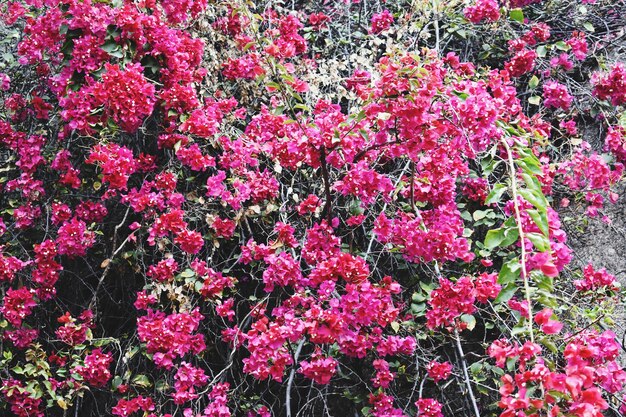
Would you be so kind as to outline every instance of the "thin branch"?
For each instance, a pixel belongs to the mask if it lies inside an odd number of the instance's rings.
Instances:
[[[324,184],[324,188],[326,201],[322,213],[322,218],[326,217],[330,226],[332,218],[332,197],[330,187],[330,182],[328,170],[326,162],[326,149],[323,145],[320,150],[320,160],[321,168]]]
[[[119,253],[123,248],[128,241],[132,233],[125,238],[125,239],[113,252],[109,258],[105,260],[106,263],[105,268],[99,280],[89,305],[88,309],[93,309],[97,300],[97,295],[110,269],[114,259]],[[117,240],[119,230],[125,223],[127,219],[128,215],[130,211],[130,207],[128,207],[122,220],[119,224],[115,226],[114,230],[113,239],[113,247],[115,247]]]
[[[529,314],[528,321],[528,328],[530,335],[530,341],[534,344],[533,316],[531,294],[526,265],[526,258],[525,237],[518,198],[518,189],[516,173],[512,152],[510,147],[506,140],[502,140],[503,143],[507,152],[508,163],[511,179],[511,185],[513,197],[515,217],[518,230],[519,238],[521,242],[521,257],[520,261],[525,294],[525,297],[528,304],[528,310]]]
[[[295,375],[295,370],[298,358],[299,355],[304,344],[305,339],[304,338],[299,341],[298,345],[294,354],[294,365],[291,370],[290,373],[286,389],[285,399],[286,415],[288,417],[292,417],[291,408],[291,390],[293,382]]]
[[[456,347],[461,362],[465,383],[467,387],[470,401],[472,405],[476,417],[480,417],[480,413],[478,407],[473,391],[470,380],[464,353],[461,345],[458,331],[455,327],[455,337]]]

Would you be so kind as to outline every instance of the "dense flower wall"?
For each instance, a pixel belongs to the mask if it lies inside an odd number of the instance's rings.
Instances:
[[[261,2],[186,0],[22,0],[0,5],[6,36],[0,75],[0,413],[21,417],[97,415],[165,417],[362,415],[369,416],[568,416],[595,417],[625,414],[626,373],[619,359],[625,348],[613,322],[624,293],[614,273],[579,260],[568,246],[567,230],[593,222],[611,223],[603,208],[618,201],[626,157],[626,71],[618,37],[624,1],[582,0],[434,2]]]

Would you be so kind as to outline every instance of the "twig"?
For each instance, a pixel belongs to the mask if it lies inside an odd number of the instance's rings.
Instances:
[[[439,17],[438,4],[437,0],[432,0],[433,14],[434,23],[435,35],[435,50],[438,54],[440,51],[440,40]]]
[[[291,410],[291,389],[295,375],[295,369],[299,355],[303,346],[305,340],[304,338],[299,341],[298,345],[294,354],[294,365],[291,370],[290,373],[286,389],[285,399],[286,415],[288,417],[292,417]]]
[[[465,381],[468,390],[469,398],[472,404],[476,417],[480,417],[480,413],[478,407],[471,385],[471,380],[470,380],[464,353],[461,345],[458,331],[455,327],[455,336],[456,346],[461,363]]]
[[[121,244],[117,247],[109,258],[105,260],[107,263],[103,272],[99,280],[93,295],[92,299],[89,304],[89,310],[93,309],[95,305],[97,299],[97,295],[111,267],[113,259],[118,255],[128,241],[132,234],[131,232]],[[113,239],[113,247],[115,247],[118,235],[118,231],[125,223],[127,218],[130,211],[130,207],[128,207],[122,220],[119,224],[115,226],[114,230]]]
[[[390,199],[393,194],[405,173],[409,168],[412,162],[413,161],[409,160],[398,177],[394,185],[394,190],[389,195]],[[366,252],[364,256],[364,259],[366,262],[371,250],[375,237],[375,235],[372,231],[371,236]],[[388,202],[385,202],[381,211],[381,214],[385,212],[388,206]]]
[[[529,314],[528,321],[528,328],[530,335],[530,341],[534,343],[533,319],[532,304],[530,287],[526,267],[526,254],[524,234],[520,208],[518,198],[518,189],[516,173],[512,152],[510,147],[506,140],[502,140],[506,150],[511,179],[511,185],[513,197],[515,216],[520,242],[521,240],[521,257],[520,261],[526,300],[528,304],[528,310]]]
[[[331,204],[332,196],[330,188],[330,182],[328,170],[326,163],[326,149],[323,145],[320,150],[320,162],[324,185],[325,195],[326,201],[322,213],[322,218],[326,216],[329,226],[332,219],[332,208]]]

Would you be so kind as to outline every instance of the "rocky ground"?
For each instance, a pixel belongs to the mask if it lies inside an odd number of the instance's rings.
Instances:
[[[623,286],[626,287],[626,186],[620,190],[620,198],[616,204],[606,204],[605,213],[612,223],[606,224],[598,218],[589,220],[586,225],[575,224],[566,220],[574,214],[569,210],[562,210],[560,214],[568,234],[568,242],[573,252],[573,260],[571,265],[573,268],[582,267],[590,263],[596,268],[605,268],[610,273],[616,276]],[[623,347],[623,359],[626,364],[626,310],[623,302],[617,306],[616,323],[611,329],[615,332]]]

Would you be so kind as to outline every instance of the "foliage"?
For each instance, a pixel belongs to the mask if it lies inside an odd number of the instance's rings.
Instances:
[[[0,72],[0,272],[3,411],[20,417],[49,415],[184,416],[354,415],[379,416],[595,416],[623,414],[626,373],[618,359],[622,345],[612,329],[623,292],[615,276],[590,264],[577,270],[557,208],[570,210],[572,221],[611,220],[603,214],[604,201],[616,202],[626,160],[625,71],[619,25],[626,8],[624,1],[582,0],[439,2],[264,2],[187,0],[23,0],[0,5],[6,34]],[[597,135],[606,143],[583,140]]]

